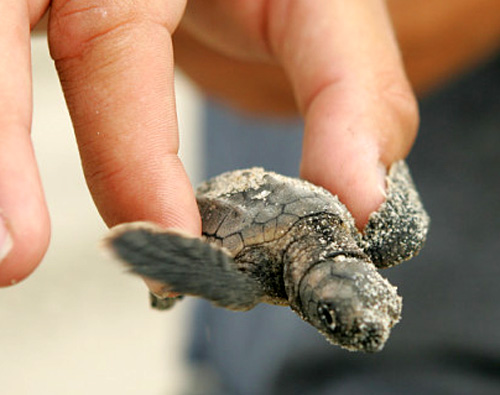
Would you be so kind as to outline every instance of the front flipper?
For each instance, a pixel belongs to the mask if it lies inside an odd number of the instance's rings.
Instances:
[[[141,222],[120,225],[112,229],[106,240],[106,246],[136,274],[164,283],[168,291],[202,297],[219,306],[234,310],[249,310],[259,303],[264,295],[258,283],[249,276],[238,270],[232,258],[224,251],[205,242],[198,238],[194,238],[176,231],[162,229],[150,223]]]
[[[429,226],[430,219],[424,208],[411,177],[408,167],[404,161],[398,161],[391,166],[387,180],[387,199],[376,212],[372,213],[364,230],[361,246],[370,257],[375,265],[380,268],[386,268],[400,263],[409,259],[418,254],[425,242]]]

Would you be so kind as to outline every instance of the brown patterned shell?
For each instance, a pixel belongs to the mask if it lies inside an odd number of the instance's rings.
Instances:
[[[357,233],[352,216],[338,198],[325,190],[300,180],[286,177],[258,168],[252,168],[223,174],[202,184],[197,191],[197,199],[201,215],[203,219],[202,231],[207,240],[227,249],[232,256],[236,256],[245,247],[278,240],[287,234],[294,225],[301,219],[322,213],[329,213],[339,218],[346,231],[354,236]]]

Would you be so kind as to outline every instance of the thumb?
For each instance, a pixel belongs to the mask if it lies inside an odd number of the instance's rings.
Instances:
[[[364,226],[370,213],[377,209],[384,199],[384,169],[393,162],[406,156],[415,137],[418,121],[416,101],[405,75],[397,46],[383,1],[377,0],[345,2],[341,0],[308,2],[304,0],[292,2],[282,10],[283,16],[271,27],[270,38],[275,50],[291,80],[299,106],[305,118],[305,130],[301,171],[303,177],[337,194],[342,202],[350,209],[359,228]],[[275,7],[275,14],[280,12],[279,7]]]

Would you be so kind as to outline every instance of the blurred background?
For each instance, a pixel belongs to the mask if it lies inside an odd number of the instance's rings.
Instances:
[[[146,288],[140,281],[124,273],[124,269],[107,257],[98,244],[107,231],[97,212],[85,184],[70,120],[52,61],[49,56],[45,36],[32,38],[34,100],[33,139],[53,225],[51,246],[38,270],[26,280],[17,286],[0,290],[0,373],[1,393],[10,395],[39,394],[180,394],[188,379],[184,355],[185,336],[190,302],[186,301],[167,313],[154,311],[148,307],[148,296]],[[181,155],[193,183],[197,182],[202,157],[199,147],[200,100],[196,92],[182,76],[178,74],[177,84],[179,124],[182,131]]]
[[[499,182],[500,78],[498,2],[467,0],[451,6],[434,5],[438,3],[399,1],[388,1],[410,77],[420,95],[421,129],[409,163],[432,219],[431,236],[422,254],[410,264],[387,273],[390,280],[399,286],[405,301],[404,317],[383,354],[367,358],[327,346],[320,336],[286,309],[261,306],[244,315],[211,308],[200,302],[192,322],[193,301],[184,301],[172,311],[163,314],[149,309],[146,287],[109,259],[98,246],[107,229],[96,212],[83,179],[71,125],[44,38],[33,38],[34,100],[33,138],[53,223],[52,245],[39,269],[26,281],[11,289],[0,289],[0,392],[11,395],[32,394],[183,394],[196,380],[200,394],[207,395],[207,380],[187,368],[186,355],[195,363],[212,368],[228,394],[284,393],[403,394],[500,394],[499,286],[500,226],[500,186]],[[194,185],[200,182],[200,174],[213,175],[229,169],[258,165],[287,174],[297,170],[302,126],[298,121],[278,124],[268,119],[246,118],[209,101],[202,106],[195,90],[178,74],[178,110],[181,132],[181,155]],[[201,147],[204,137],[212,143]],[[199,133],[202,122],[206,132]],[[193,345],[186,351],[188,340]]]

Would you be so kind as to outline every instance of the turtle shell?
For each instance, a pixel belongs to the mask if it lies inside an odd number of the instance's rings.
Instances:
[[[322,188],[303,181],[287,177],[258,168],[252,168],[223,174],[202,184],[197,191],[197,199],[200,212],[203,219],[202,232],[208,241],[224,248],[234,257],[245,248],[267,242],[277,241],[289,232],[297,222],[305,218],[327,213],[337,217],[339,223],[343,224],[346,231],[356,237],[357,233],[352,216],[338,198]]]

